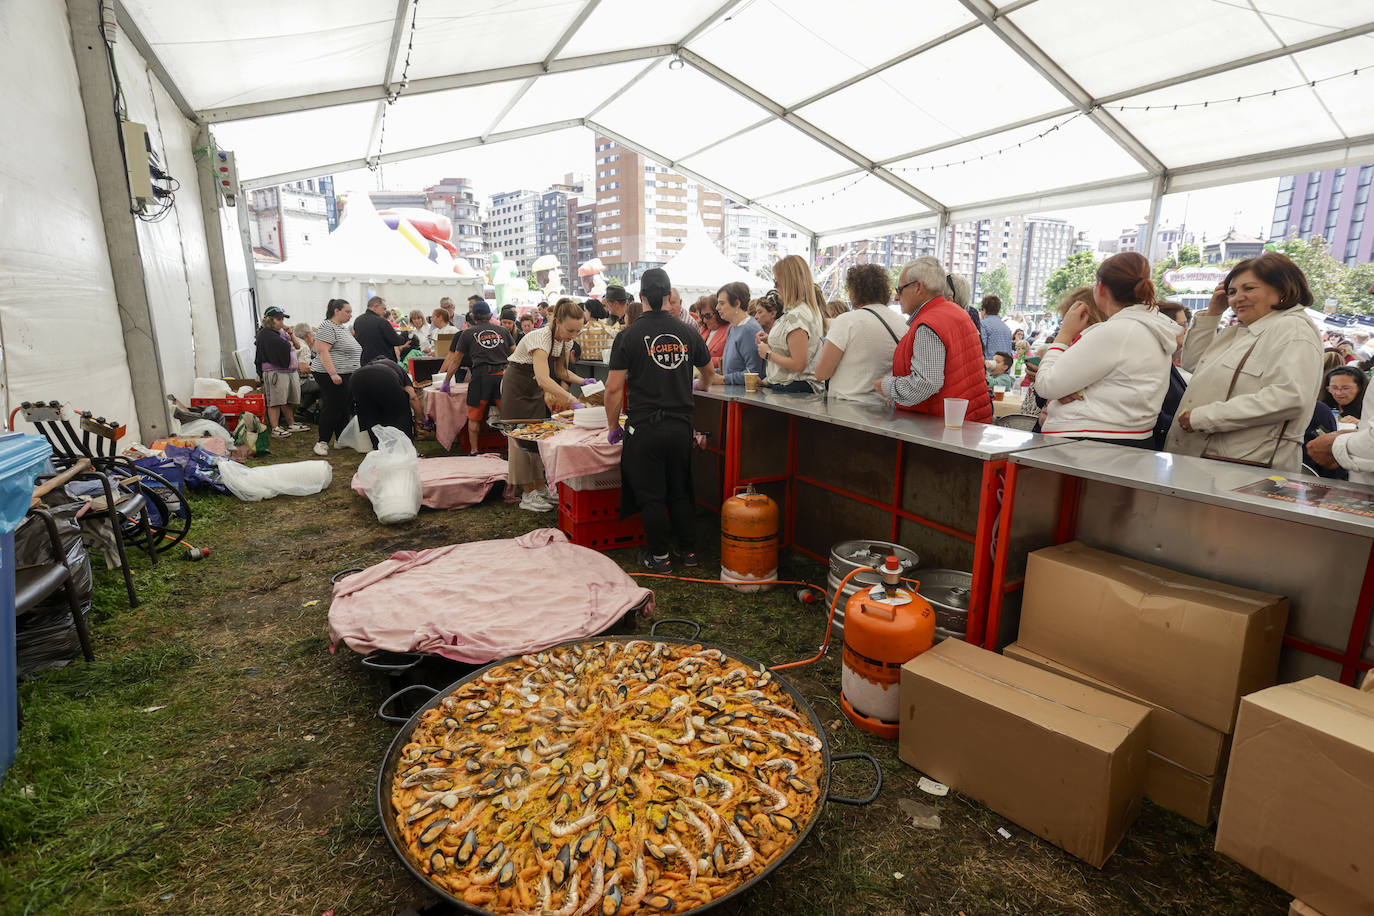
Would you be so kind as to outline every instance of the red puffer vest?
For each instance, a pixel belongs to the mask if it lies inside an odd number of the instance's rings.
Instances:
[[[895,405],[900,409],[943,417],[945,398],[963,398],[969,401],[966,419],[973,422],[991,423],[993,418],[980,337],[964,309],[938,295],[923,306],[894,353],[893,376],[910,376],[916,329],[922,326],[930,327],[940,338],[945,348],[944,385],[936,395],[914,406]]]

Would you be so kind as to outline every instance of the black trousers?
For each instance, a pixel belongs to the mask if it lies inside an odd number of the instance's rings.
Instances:
[[[696,529],[691,468],[692,426],[689,418],[666,417],[655,423],[628,423],[621,464],[622,480],[629,483],[629,505],[622,503],[622,513],[637,506],[641,513],[649,549],[656,556],[668,555],[671,538],[676,540],[679,551],[686,553],[696,551]]]
[[[321,402],[318,430],[318,441],[326,443],[343,431],[354,411],[353,399],[350,390],[351,373],[341,374],[342,384],[336,385],[332,382],[328,373],[314,371],[313,376],[319,387]]]
[[[395,372],[385,366],[365,366],[352,374],[348,384],[357,414],[360,428],[367,433],[375,449],[379,443],[371,429],[377,425],[389,426],[398,429],[413,438],[414,434],[413,424],[414,418],[409,399]]]

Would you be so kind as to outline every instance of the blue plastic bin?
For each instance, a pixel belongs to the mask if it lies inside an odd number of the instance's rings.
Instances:
[[[35,479],[42,470],[52,452],[50,444],[40,436],[23,434],[0,434],[0,781],[11,765],[17,752],[18,712],[15,610],[14,533],[26,515],[31,501]]]

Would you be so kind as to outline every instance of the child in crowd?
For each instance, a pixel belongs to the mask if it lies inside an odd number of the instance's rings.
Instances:
[[[1014,360],[1012,354],[1004,351],[997,351],[993,357],[989,383],[990,387],[1011,390],[1014,386],[1014,380],[1010,372]]]

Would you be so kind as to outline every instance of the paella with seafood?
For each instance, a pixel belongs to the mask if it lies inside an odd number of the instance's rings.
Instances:
[[[768,671],[752,668],[714,648],[648,639],[575,644],[495,665],[420,715],[391,780],[391,810],[405,854],[431,882],[459,899],[493,913],[574,916],[685,912],[727,895],[780,859],[800,836],[823,799],[824,748],[812,725]]]

